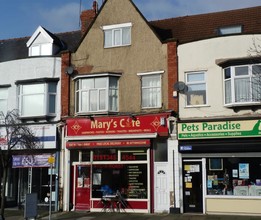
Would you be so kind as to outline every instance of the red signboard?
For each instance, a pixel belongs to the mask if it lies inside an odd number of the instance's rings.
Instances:
[[[101,141],[83,141],[85,142],[79,141],[80,142],[75,141],[71,142],[67,142],[66,147],[69,148],[81,147],[82,148],[91,148],[96,147],[94,148],[100,147],[104,148],[109,147],[139,147],[137,146],[149,147],[150,145],[150,140],[148,139],[143,139],[145,140],[139,139],[137,140],[119,140]]]
[[[134,117],[128,116],[120,116],[83,118],[79,118],[69,119],[66,121],[67,125],[67,136],[81,136],[106,135],[133,134],[156,133],[162,136],[168,136],[167,118],[171,115],[168,113],[160,113],[162,114],[139,115]]]

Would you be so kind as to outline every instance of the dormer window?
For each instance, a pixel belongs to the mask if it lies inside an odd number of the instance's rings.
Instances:
[[[52,44],[36,44],[38,45],[33,45],[30,49],[29,55],[32,56],[37,56],[52,55]]]
[[[27,44],[28,50],[28,55],[31,56],[50,56],[55,54],[60,50],[63,45],[60,39],[55,36],[45,29],[40,26],[39,26],[32,36],[31,37],[26,44]]]
[[[234,34],[238,34],[242,33],[242,25],[234,25],[232,26],[228,26],[220,27],[218,30],[218,34],[221,35],[227,35]]]

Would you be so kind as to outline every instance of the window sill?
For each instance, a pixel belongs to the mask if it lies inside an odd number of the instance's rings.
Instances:
[[[185,108],[199,108],[206,107],[210,107],[210,105],[191,105],[189,106],[185,106]]]
[[[224,105],[224,107],[228,108],[233,109],[234,112],[237,112],[241,110],[250,110],[255,111],[260,108],[261,102],[253,102],[251,103],[233,103]]]
[[[19,116],[19,119],[23,121],[28,120],[38,121],[41,120],[45,120],[47,121],[57,116],[55,115],[42,115],[38,116]]]

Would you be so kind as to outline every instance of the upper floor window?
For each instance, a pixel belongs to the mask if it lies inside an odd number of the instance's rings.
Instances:
[[[225,96],[225,105],[234,105],[232,104],[241,105],[246,105],[252,103],[260,103],[261,99],[261,64],[255,64],[251,65],[231,66],[224,69],[224,74]]]
[[[114,25],[103,26],[104,36],[104,47],[106,48],[122,46],[127,46],[131,44],[131,28],[132,24],[130,23],[126,23],[122,24]]]
[[[194,106],[205,105],[206,103],[206,78],[204,70],[199,72],[194,72],[186,73],[186,83],[188,87],[187,96],[187,106]]]
[[[32,45],[29,50],[30,50],[29,53],[30,56],[37,56],[52,55],[52,44],[46,43],[48,44],[40,44]]]
[[[142,108],[160,108],[162,105],[162,84],[161,75],[163,72],[164,71],[160,71],[158,72],[144,73],[140,73],[137,75],[141,76],[141,90],[142,94],[141,95],[142,103]]]
[[[3,87],[1,88],[0,86],[0,112],[3,112],[1,113],[6,114],[7,112],[8,96],[8,89],[7,87]]]
[[[51,116],[55,116],[56,110],[56,91],[57,83],[55,82],[43,82],[45,83],[20,84],[19,87],[19,108],[21,117],[36,117]]]
[[[232,26],[228,26],[220,27],[218,30],[218,34],[221,35],[237,34],[243,33],[242,32],[242,25],[236,25]]]
[[[77,79],[76,84],[76,112],[79,113],[107,112],[109,111],[116,112],[118,111],[118,80],[119,76],[115,75],[108,75],[106,76],[86,77]]]

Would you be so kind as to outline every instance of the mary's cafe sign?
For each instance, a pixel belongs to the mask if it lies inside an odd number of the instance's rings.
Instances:
[[[230,121],[208,122],[186,123],[182,123],[178,124],[178,139],[193,139],[220,138],[226,138],[253,137],[257,137],[261,136],[261,120],[247,120],[243,121]]]

